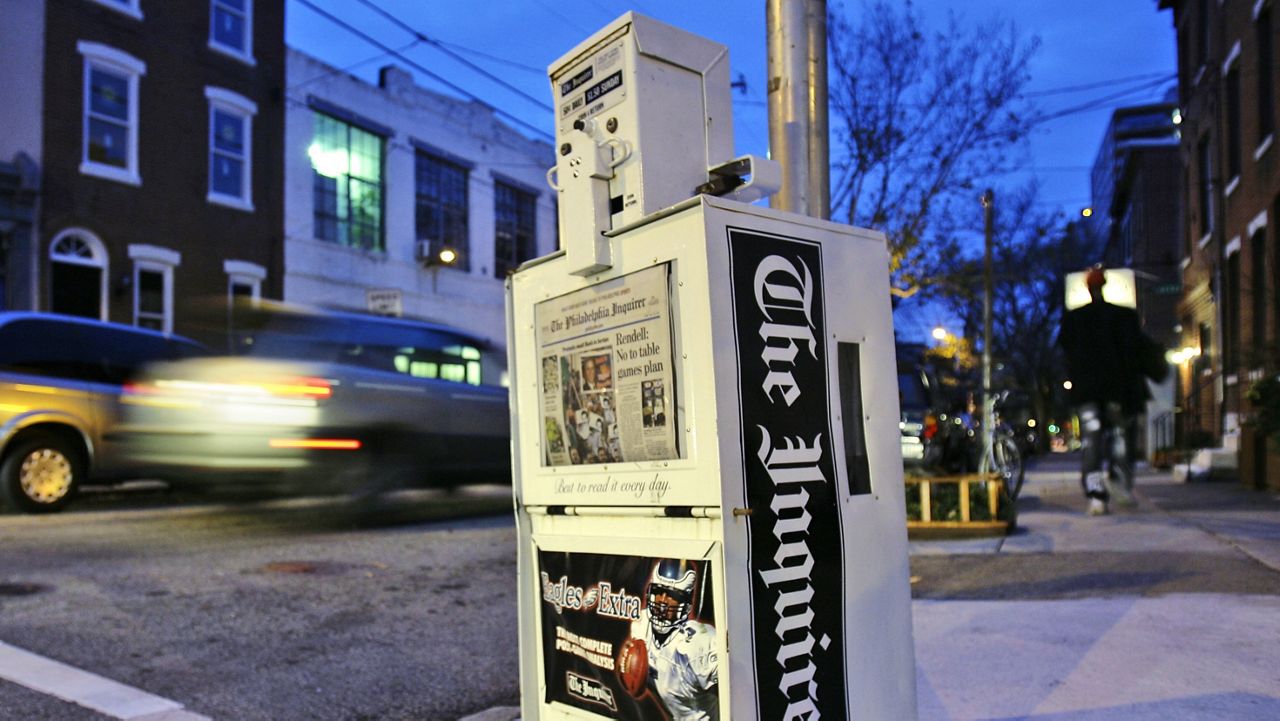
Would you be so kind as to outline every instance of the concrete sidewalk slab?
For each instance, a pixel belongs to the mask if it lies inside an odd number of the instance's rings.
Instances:
[[[1182,594],[1156,598],[1114,598],[1055,601],[972,602],[960,601],[914,601],[919,721],[955,721],[1009,719],[1115,721],[1142,719],[1213,719],[1217,721],[1250,721],[1280,717],[1280,673],[1274,641],[1280,637],[1280,597],[1212,594]]]

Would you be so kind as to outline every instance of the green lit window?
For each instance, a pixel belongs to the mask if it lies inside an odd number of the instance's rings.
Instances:
[[[378,251],[384,250],[384,219],[383,138],[377,135],[327,115],[315,113],[315,136],[307,151],[313,168],[315,237],[345,246]]]

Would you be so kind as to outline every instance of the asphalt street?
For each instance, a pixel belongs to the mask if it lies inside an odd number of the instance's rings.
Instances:
[[[323,499],[175,503],[163,493],[107,494],[55,517],[0,516],[0,679],[0,719],[48,721],[145,717],[96,711],[39,689],[41,678],[18,681],[24,652],[79,670],[148,695],[134,704],[173,704],[147,721],[449,719],[509,721],[517,716],[514,543],[509,487],[484,491],[404,497],[379,506]],[[1019,530],[1006,538],[912,541],[913,617],[920,721],[1106,721],[1202,719],[1247,721],[1280,716],[1280,498],[1227,482],[1176,484],[1169,472],[1143,471],[1136,506],[1101,517],[1086,516],[1072,456],[1049,456],[1033,467],[1020,500]]]
[[[29,652],[180,705],[187,712],[222,721],[452,719],[516,700],[515,561],[509,486],[447,493],[411,492],[370,505],[339,498],[313,498],[227,503],[173,503],[155,496],[86,503],[53,517],[0,515],[0,679],[0,720],[28,721],[130,718],[137,705],[90,692],[81,701],[97,701],[100,712],[38,692],[5,674],[5,662],[18,652]]]

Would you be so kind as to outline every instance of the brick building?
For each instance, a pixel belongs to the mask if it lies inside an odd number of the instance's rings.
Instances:
[[[1280,152],[1275,143],[1277,106],[1280,102],[1280,71],[1277,67],[1278,26],[1275,0],[1157,0],[1160,10],[1171,10],[1177,36],[1182,125],[1181,153],[1186,185],[1184,255],[1182,263],[1183,294],[1179,306],[1182,344],[1200,354],[1184,364],[1178,379],[1183,431],[1211,436],[1220,449],[1202,456],[1201,466],[1237,467],[1247,485],[1280,484],[1280,456],[1268,453],[1247,423],[1251,410],[1246,393],[1252,383],[1277,370],[1280,327],[1280,281],[1277,234],[1280,223]]]
[[[9,238],[4,308],[64,312],[191,335],[218,344],[226,324],[228,301],[235,295],[280,296],[283,276],[283,162],[284,4],[282,0],[202,0],[196,3],[143,0],[33,0],[16,3],[20,24],[9,16],[0,32],[0,59],[7,75],[0,88],[0,127],[20,129],[0,150],[2,162],[24,156],[37,177],[31,222],[24,235]]]

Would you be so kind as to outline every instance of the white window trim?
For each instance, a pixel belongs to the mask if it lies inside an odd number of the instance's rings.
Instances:
[[[1212,232],[1203,235],[1198,241],[1198,248],[1204,249],[1208,245],[1212,238]]]
[[[253,118],[257,112],[257,104],[243,96],[226,89],[213,86],[205,86],[205,96],[209,103],[209,126],[207,160],[209,165],[207,201],[213,203],[250,212],[254,211],[252,188],[252,153],[253,149],[252,132]],[[215,192],[212,186],[212,158],[214,151],[214,110],[220,110],[238,117],[244,121],[244,151],[241,184],[245,194],[241,197]]]
[[[1230,197],[1238,187],[1240,183],[1240,176],[1237,174],[1230,179],[1226,185],[1223,192],[1224,197]]]
[[[263,266],[251,262],[235,260],[225,260],[224,265],[224,271],[228,277],[227,289],[229,302],[233,301],[232,286],[238,283],[252,287],[251,299],[256,302],[261,299],[261,285],[266,276],[266,270]]]
[[[61,262],[84,266],[101,268],[101,275],[99,285],[99,320],[107,321],[109,271],[110,259],[100,238],[94,233],[86,229],[78,227],[71,227],[63,230],[56,234],[50,242],[49,251],[49,261],[54,262]],[[84,239],[89,246],[93,257],[92,261],[87,261],[78,257],[55,254],[53,250],[65,237],[74,235]]]
[[[139,326],[139,300],[140,284],[138,280],[139,273],[144,270],[158,272],[163,275],[163,307],[162,332],[169,336],[173,333],[174,315],[174,270],[181,262],[181,254],[174,250],[146,244],[131,244],[128,248],[128,257],[135,262],[132,273],[133,283],[132,316],[134,325]]]
[[[138,165],[139,107],[139,79],[146,74],[146,64],[135,57],[109,46],[87,41],[78,41],[77,50],[84,57],[82,98],[81,137],[81,173],[137,186],[142,183]],[[91,72],[94,66],[125,75],[128,83],[128,148],[126,168],[120,168],[88,160],[88,127],[91,96]]]
[[[1222,73],[1224,76],[1230,71],[1231,67],[1239,58],[1241,54],[1241,41],[1237,39],[1231,48],[1222,64]]]
[[[1227,242],[1224,248],[1224,257],[1228,257],[1239,252],[1241,248],[1241,236],[1236,236]]]
[[[1269,133],[1258,145],[1253,154],[1254,161],[1260,161],[1263,156],[1269,149],[1273,143],[1274,135],[1273,133]]]
[[[1268,223],[1268,212],[1263,210],[1248,223],[1246,236],[1252,237],[1258,230],[1266,227]]]
[[[118,2],[114,2],[111,0],[90,0],[93,2],[138,20],[143,20],[143,15],[140,5],[140,0],[126,0],[127,5],[122,5]]]
[[[216,0],[209,0],[209,34],[208,47],[214,51],[242,62],[250,66],[256,66],[256,61],[253,55],[253,34],[254,0],[245,0],[245,47],[244,51],[220,43],[215,40],[215,6]]]

